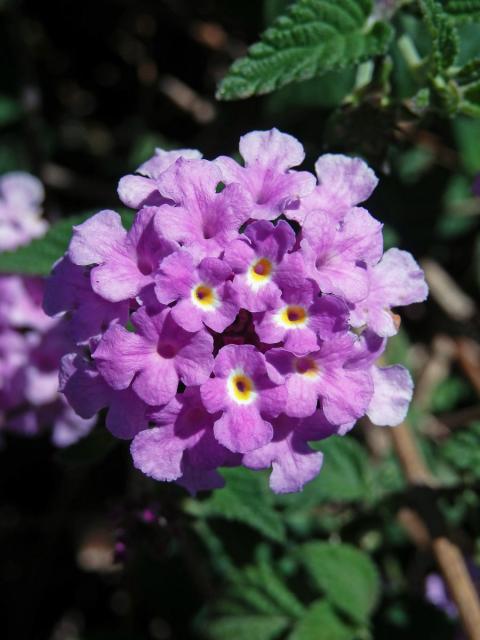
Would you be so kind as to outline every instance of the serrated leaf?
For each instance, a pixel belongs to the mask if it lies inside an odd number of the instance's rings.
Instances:
[[[330,605],[325,601],[316,601],[310,607],[303,618],[297,625],[292,633],[288,636],[288,640],[352,640],[355,634],[353,629],[346,625],[339,619]]]
[[[302,545],[298,551],[299,557],[314,584],[325,596],[329,603],[355,622],[365,623],[371,614],[377,602],[379,595],[379,577],[375,566],[367,555],[354,547],[345,544],[313,542]]]
[[[448,15],[444,12],[440,3],[435,0],[420,0],[420,6],[424,15],[424,19],[432,39],[432,49],[431,58],[433,76],[451,67],[454,63],[458,53],[459,45],[459,40],[457,31],[453,22]]]
[[[237,616],[229,616],[221,617],[209,623],[206,636],[212,640],[224,640],[228,639],[243,640],[273,640],[279,636],[288,626],[289,622],[287,618],[280,616],[252,615],[241,615]]]
[[[290,83],[309,79],[323,74],[328,71],[345,68],[386,52],[393,33],[392,27],[384,22],[367,23],[372,7],[371,0],[298,0],[275,20],[272,26],[263,33],[260,41],[251,46],[247,56],[234,62],[227,75],[220,84],[216,98],[227,100],[242,98],[271,92]]]
[[[11,273],[43,276],[50,273],[53,263],[61,257],[67,249],[72,235],[72,227],[83,222],[93,213],[87,213],[61,220],[51,226],[45,235],[41,238],[33,240],[29,245],[20,248],[13,252],[5,252],[0,254],[0,273]],[[129,227],[133,219],[132,212],[122,211],[121,215],[124,224]]]
[[[280,515],[273,506],[273,496],[266,483],[264,475],[241,468],[223,469],[221,474],[225,477],[226,485],[223,489],[217,490],[208,498],[201,502],[197,501],[189,503],[188,510],[196,515],[208,517],[218,517],[243,523],[255,529],[267,537],[277,542],[283,542],[285,538],[285,528]]]
[[[480,0],[443,0],[442,5],[446,13],[447,13],[459,23],[474,22],[480,21]]]

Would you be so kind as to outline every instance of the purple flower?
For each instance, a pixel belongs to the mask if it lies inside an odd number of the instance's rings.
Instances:
[[[281,384],[282,380],[268,364],[262,354],[253,345],[227,345],[221,349],[215,360],[213,372],[215,377],[206,381],[201,388],[201,395],[205,408],[211,413],[223,412],[215,422],[214,433],[217,440],[231,451],[244,453],[265,445],[271,440],[273,433],[272,425],[268,420],[279,415],[284,408],[285,390]]]
[[[294,286],[301,287],[305,278],[301,254],[289,254],[295,243],[295,235],[291,227],[285,222],[280,220],[276,226],[267,221],[259,221],[248,225],[243,236],[233,241],[225,250],[224,259],[232,268],[235,273],[232,289],[239,306],[252,312],[257,312],[278,306],[280,299],[282,286]]]
[[[354,305],[351,311],[351,324],[357,327],[366,325],[379,335],[387,337],[395,335],[398,330],[398,323],[395,317],[391,312],[392,307],[403,306],[424,301],[428,294],[428,289],[423,272],[413,258],[410,253],[393,248],[386,252],[379,263],[368,269],[369,281],[368,296]]]
[[[319,185],[311,193],[301,200],[299,209],[287,212],[288,217],[303,223],[309,213],[319,211],[327,214],[332,221],[341,221],[352,208],[368,199],[378,183],[376,176],[363,160],[338,154],[326,154],[319,157],[315,165]]]
[[[328,422],[338,425],[348,423],[364,415],[371,401],[373,394],[373,381],[369,370],[354,368],[357,354],[354,336],[347,334],[323,342],[316,351],[301,356],[297,356],[284,349],[273,349],[266,353],[267,360],[284,379],[287,393],[285,411],[289,416],[301,418],[311,416],[316,410],[319,399]]]
[[[41,182],[36,178],[26,173],[20,172],[13,172],[3,175],[0,179],[0,251],[13,250],[20,246],[28,244],[32,239],[43,236],[48,227],[48,223],[40,218],[41,212],[40,206],[44,198],[44,191]]]
[[[146,287],[153,282],[154,274],[163,258],[171,253],[176,247],[173,243],[159,236],[155,229],[155,216],[158,210],[154,207],[148,207],[139,211],[131,228],[128,232],[123,228],[120,216],[114,211],[102,211],[75,228],[68,253],[70,259],[74,264],[82,266],[96,265],[91,272],[91,284],[95,293],[112,302],[118,302],[134,298]]]
[[[117,438],[134,438],[131,448],[135,466],[154,479],[179,483],[191,492],[223,486],[219,466],[242,465],[254,469],[272,467],[270,484],[275,493],[298,491],[321,470],[322,454],[309,448],[308,441],[346,433],[365,415],[379,425],[393,426],[404,420],[412,394],[412,378],[402,366],[379,367],[377,363],[397,325],[391,308],[425,299],[427,290],[423,274],[410,254],[394,249],[383,254],[382,225],[358,205],[368,199],[378,180],[362,160],[336,155],[320,156],[315,166],[317,175],[291,170],[304,161],[303,147],[295,138],[275,130],[249,132],[239,141],[244,167],[225,156],[207,162],[195,150],[161,151],[118,184],[123,202],[137,210],[131,230],[126,232],[114,211],[102,211],[75,229],[67,256],[55,265],[43,306],[56,317],[51,328],[38,326],[24,297],[14,323],[29,334],[22,346],[15,341],[0,367],[0,379],[7,391],[0,391],[0,412],[7,415],[26,399],[32,409],[20,415],[24,430],[32,433],[42,421],[38,410],[60,403],[55,394],[56,359],[65,351],[60,374],[61,390],[82,420],[91,420],[100,409],[107,409],[107,426]],[[1,334],[9,335],[9,308],[22,287],[3,284],[6,302],[0,302],[0,355],[6,348]]]
[[[118,325],[113,325],[106,331],[93,354],[98,370],[109,385],[117,390],[127,389],[132,383],[132,388],[138,396],[148,404],[154,406],[166,404],[174,397],[180,380],[186,385],[200,385],[209,377],[213,364],[213,339],[204,329],[194,334],[185,331],[174,322],[169,307],[154,315],[149,315],[144,306],[132,315],[132,322],[138,333],[131,332]]]
[[[85,419],[93,418],[102,408],[108,408],[106,420],[106,426],[114,436],[124,439],[131,439],[141,430],[148,426],[148,407],[130,387],[123,390],[116,390],[109,386],[101,376],[93,363],[87,361],[78,354],[70,353],[62,358],[60,373],[60,385],[59,389],[65,396],[71,406],[78,415]]]
[[[74,265],[66,254],[65,256],[55,263],[51,276],[46,285],[43,306],[46,313],[51,316],[57,316],[66,312],[70,314],[69,328],[73,339],[80,344],[100,335],[113,323],[126,324],[128,318],[129,300],[113,303],[106,300],[93,291],[90,278],[90,268]]]
[[[53,444],[60,448],[64,448],[73,444],[90,433],[96,422],[96,415],[88,418],[83,418],[70,407],[64,399],[60,396],[58,403],[57,415],[53,422],[51,439]]]
[[[367,297],[369,284],[366,266],[375,264],[381,259],[383,246],[382,233],[382,225],[365,210],[360,208],[354,208],[345,216],[343,223],[333,224],[328,215],[320,212],[312,212],[307,216],[303,225],[303,238],[301,245],[308,276],[315,280],[323,293],[331,293],[341,296],[348,302],[356,302]]]
[[[223,486],[223,479],[216,471],[217,467],[224,465],[233,456],[230,451],[217,442],[213,433],[215,417],[206,411],[202,403],[198,387],[190,387],[183,394],[179,394],[162,409],[152,414],[151,418],[157,426],[139,433],[132,442],[131,451],[135,466],[147,475],[157,480],[170,481],[178,481],[183,478],[190,492]]]
[[[155,293],[159,301],[164,304],[178,303],[172,308],[172,316],[179,326],[188,331],[198,331],[205,325],[217,332],[221,332],[234,321],[239,309],[238,305],[231,298],[228,280],[232,274],[230,267],[223,261],[217,258],[205,258],[199,262],[185,249],[172,254],[163,260],[159,274],[155,278]]]
[[[18,329],[36,329],[40,331],[46,331],[54,325],[55,321],[51,319],[42,311],[41,304],[45,283],[43,279],[38,277],[22,277],[13,275],[11,276],[0,276],[0,327],[14,327]]]
[[[315,178],[308,172],[289,171],[291,168],[301,164],[305,157],[302,145],[293,137],[274,129],[267,131],[255,131],[241,137],[239,149],[245,163],[243,167],[230,158],[222,156],[214,160],[222,173],[222,180],[228,185],[234,183],[241,184],[249,193],[252,199],[251,218],[258,219],[275,219],[285,211],[298,208],[301,196],[305,196],[315,188]]]
[[[276,308],[258,315],[255,320],[255,329],[261,341],[268,344],[277,344],[283,341],[285,348],[296,354],[305,354],[318,348],[318,338],[329,338],[335,334],[346,331],[348,326],[347,321],[348,313],[345,304],[341,299],[328,295],[319,297],[316,285],[305,279],[302,288],[286,289]]]
[[[199,151],[192,149],[183,149],[168,151],[157,148],[154,156],[145,162],[137,169],[136,173],[141,175],[128,175],[121,178],[118,187],[118,194],[121,200],[125,205],[134,209],[139,209],[145,206],[157,206],[167,203],[172,203],[169,199],[162,196],[158,189],[157,180],[161,174],[169,168],[178,158],[193,159],[199,159],[203,156]]]
[[[5,329],[0,332],[0,423],[5,422],[2,418],[2,413],[12,409],[17,405],[21,404],[23,397],[25,381],[25,367],[28,362],[28,358],[29,346],[25,337],[21,334],[9,329]]]
[[[271,421],[274,431],[272,439],[269,443],[244,455],[241,462],[247,467],[253,469],[261,469],[272,467],[269,483],[271,488],[275,493],[280,494],[300,491],[306,483],[315,478],[321,470],[323,459],[323,453],[310,449],[307,440],[320,440],[336,433],[336,427],[328,422],[322,412],[318,411],[310,418],[306,420],[293,419],[283,415]]]
[[[160,192],[177,204],[165,204],[158,208],[158,215],[156,221],[156,230],[166,238],[185,245],[196,255],[218,257],[226,246],[237,236],[240,226],[249,218],[251,203],[246,191],[238,184],[227,185],[221,192],[217,193],[217,187],[222,179],[219,169],[206,160],[186,160],[179,158],[172,167],[159,176],[158,185]]]
[[[377,425],[384,426],[395,426],[401,423],[405,419],[413,393],[413,381],[408,371],[402,365],[393,365],[385,368],[374,366],[369,370],[372,376],[374,387],[374,392],[366,413],[372,422]]]

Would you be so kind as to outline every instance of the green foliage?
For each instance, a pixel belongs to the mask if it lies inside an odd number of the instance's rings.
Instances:
[[[298,550],[298,555],[315,586],[323,593],[330,604],[336,608],[355,623],[365,623],[371,614],[378,600],[380,586],[378,573],[375,566],[366,554],[349,545],[333,543],[311,542],[301,546]]]
[[[480,60],[479,34],[476,30],[480,21],[480,0],[418,0],[420,15],[407,3],[400,6],[391,22],[378,21],[371,0],[300,0],[290,3],[286,0],[268,0],[265,4],[265,16],[271,25],[249,50],[247,56],[235,61],[217,91],[217,98],[228,100],[275,92],[268,105],[271,114],[283,114],[287,108],[336,107],[342,104],[360,106],[369,96],[385,107],[408,98],[410,110],[418,116],[434,111],[450,117],[460,113],[473,117],[480,117]],[[353,74],[360,63],[367,63],[369,67],[368,77]]]
[[[66,251],[72,235],[73,226],[80,224],[93,214],[89,213],[63,219],[52,225],[43,237],[32,241],[29,245],[20,248],[13,252],[5,252],[0,255],[0,273],[12,273],[30,275],[44,276],[49,274],[53,265]],[[133,219],[133,214],[123,209],[121,213],[123,224],[129,227]]]
[[[440,73],[452,66],[456,58],[459,46],[458,35],[452,20],[442,9],[441,5],[435,0],[420,0],[420,4],[432,41],[432,70],[434,74]]]
[[[321,501],[332,501],[347,502],[367,499],[371,488],[370,482],[371,478],[367,462],[366,452],[363,446],[352,438],[335,436],[321,443],[318,447],[324,454],[324,466],[320,478],[317,499]]]
[[[341,504],[367,501],[372,495],[372,475],[367,463],[366,450],[352,438],[348,437],[333,436],[319,443],[312,443],[313,447],[320,450],[324,453],[324,461],[321,473],[312,481],[308,483],[300,494],[292,494],[276,497],[277,502],[286,508],[286,518],[289,525],[299,532],[309,533],[313,521],[317,521],[322,525],[327,525],[326,516],[318,514],[318,506],[327,503]]]
[[[227,75],[218,87],[217,98],[230,100],[268,93],[292,82],[309,79],[323,74],[328,71],[352,66],[385,52],[392,37],[392,29],[389,24],[383,22],[367,23],[372,6],[370,0],[297,0],[285,13],[277,18],[271,27],[264,32],[260,41],[251,47],[246,57],[235,61]]]
[[[273,640],[278,637],[288,626],[288,619],[282,616],[268,615],[256,614],[258,615],[248,615],[243,614],[239,615],[223,616],[218,617],[209,624],[208,629],[208,637],[214,640],[224,640],[228,638],[234,638],[237,640]]]
[[[466,85],[480,81],[480,58],[476,58],[471,60],[462,67],[459,70],[456,74],[457,82],[461,85]]]
[[[242,581],[246,588],[252,587],[263,591],[279,610],[292,617],[301,617],[304,612],[304,607],[297,598],[286,586],[283,580],[274,569],[271,563],[264,559],[256,565],[248,567],[244,572],[244,580]]]
[[[274,508],[274,497],[265,481],[265,475],[241,468],[225,469],[221,472],[225,478],[226,486],[222,489],[216,491],[203,502],[191,501],[186,505],[189,512],[202,517],[216,517],[243,523],[255,529],[268,538],[277,542],[285,541],[285,531],[284,524],[279,513]]]
[[[480,21],[480,0],[441,0],[445,11],[457,22],[463,22]]]
[[[28,246],[22,247],[14,252],[7,252],[0,255],[0,272],[34,275],[48,275],[51,270],[53,263],[61,257],[67,249],[72,233],[72,227],[85,221],[90,214],[87,214],[64,219],[51,226],[44,237],[32,241]]]
[[[320,600],[311,605],[292,633],[288,636],[288,640],[317,640],[319,637],[322,640],[352,640],[354,633],[353,629],[348,626],[339,619],[332,608],[327,602]]]
[[[445,460],[451,464],[454,469],[463,474],[468,478],[478,480],[480,477],[480,449],[478,445],[480,438],[480,422],[474,422],[467,427],[453,434],[441,448],[441,453]]]
[[[477,143],[480,138],[480,121],[471,119],[464,117],[460,117],[455,119],[452,125],[455,142],[459,150],[460,160],[464,170],[472,177],[478,172],[480,172],[480,145]]]
[[[18,101],[7,96],[0,95],[0,127],[9,125],[18,120],[21,116],[21,109]]]
[[[474,395],[472,398],[471,390],[467,382],[462,378],[458,376],[450,376],[437,385],[432,394],[431,405],[432,412],[444,412],[453,410],[460,402],[469,399],[474,401]]]

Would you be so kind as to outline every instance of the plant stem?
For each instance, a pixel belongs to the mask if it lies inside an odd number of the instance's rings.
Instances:
[[[412,488],[411,495],[414,509],[423,521],[430,535],[431,541],[431,548],[452,598],[456,604],[463,627],[469,640],[480,640],[480,602],[475,588],[467,568],[463,555],[460,550],[448,537],[444,521],[435,499],[434,487],[436,483],[425,463],[417,447],[410,428],[406,422],[390,431],[394,447],[406,479]]]

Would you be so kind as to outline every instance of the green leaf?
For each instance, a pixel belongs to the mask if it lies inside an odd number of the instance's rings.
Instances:
[[[474,83],[469,85],[466,89],[463,94],[463,101],[475,107],[475,113],[470,114],[477,117],[476,113],[477,109],[480,109],[480,79],[478,81]]]
[[[279,513],[273,507],[273,495],[269,489],[263,474],[240,468],[222,470],[222,474],[225,478],[226,484],[224,488],[215,491],[210,497],[203,501],[190,501],[186,503],[186,509],[195,516],[218,517],[243,523],[255,529],[267,537],[277,542],[283,542],[285,538],[285,528]]]
[[[454,63],[458,53],[459,47],[459,40],[457,31],[453,22],[448,15],[444,12],[440,3],[435,0],[420,0],[420,4],[424,18],[432,39],[432,49],[431,58],[433,76],[451,67]]]
[[[472,389],[463,377],[451,375],[449,377],[437,384],[432,393],[430,408],[431,412],[444,412],[452,410],[461,403],[465,404],[465,400],[475,401],[475,396],[472,397]]]
[[[0,96],[0,126],[6,126],[20,119],[22,114],[20,105],[18,101],[8,97],[9,96]]]
[[[319,479],[319,493],[323,500],[345,502],[365,499],[370,490],[370,476],[368,466],[368,453],[359,443],[352,438],[337,436],[333,436],[326,441],[322,441],[318,447],[324,454],[324,464]]]
[[[298,551],[299,557],[315,586],[321,590],[330,604],[354,621],[362,623],[367,622],[378,600],[380,583],[378,574],[375,566],[366,554],[349,545],[334,543],[313,542],[302,545]]]
[[[279,636],[287,627],[289,622],[286,617],[278,616],[256,615],[243,615],[233,616],[233,615],[218,618],[209,623],[206,636],[212,640],[224,640],[228,639],[243,640],[273,640]]]
[[[480,0],[443,0],[442,5],[446,13],[447,13],[459,23],[472,22],[480,21]]]
[[[315,527],[330,528],[326,516],[319,512],[319,505],[361,502],[365,502],[373,497],[372,486],[372,472],[368,465],[368,453],[357,441],[348,437],[332,436],[326,440],[316,443],[312,443],[312,447],[324,453],[324,460],[321,472],[315,479],[307,484],[300,494],[295,494],[276,496],[276,502],[286,508],[285,520],[292,529],[302,536],[310,535]]]
[[[456,469],[467,476],[476,479],[480,478],[480,448],[478,444],[480,440],[480,422],[473,422],[469,427],[454,433],[440,449],[441,456]]]
[[[7,252],[0,254],[0,273],[11,273],[44,276],[50,273],[53,263],[61,257],[67,249],[72,235],[72,226],[80,224],[93,214],[87,213],[65,219],[53,224],[43,237],[32,241],[29,245],[20,248],[14,252]],[[133,213],[123,210],[121,214],[123,223],[129,226],[133,219]]]
[[[270,95],[267,105],[269,113],[276,115],[281,115],[287,111],[290,113],[292,109],[298,109],[299,112],[304,113],[305,109],[316,109],[321,108],[330,109],[339,105],[342,101],[353,89],[355,80],[355,69],[343,69],[345,70],[328,72],[320,78],[315,78],[286,86]]]
[[[393,33],[392,26],[383,22],[367,23],[372,7],[371,0],[298,0],[275,20],[272,26],[263,33],[260,41],[250,47],[247,56],[234,62],[227,75],[220,84],[217,93],[217,99],[230,100],[268,93],[290,83],[309,79],[323,74],[328,71],[345,68],[386,52]]]
[[[256,565],[247,567],[244,572],[244,578],[247,583],[263,590],[263,591],[277,607],[277,612],[285,614],[294,618],[301,617],[304,612],[304,607],[295,596],[287,587],[270,563],[264,561]]]
[[[457,117],[452,124],[455,142],[459,150],[459,157],[465,170],[473,177],[476,173],[480,172],[480,145],[477,143],[480,138],[480,121],[464,117]]]
[[[480,58],[476,58],[471,60],[458,70],[455,76],[456,81],[461,85],[467,85],[476,82],[480,81]]]
[[[288,636],[288,640],[351,640],[355,635],[354,630],[346,625],[338,618],[328,602],[324,601],[316,601],[310,607],[305,615],[298,624],[292,633]]]

